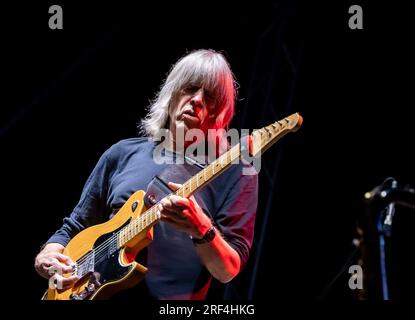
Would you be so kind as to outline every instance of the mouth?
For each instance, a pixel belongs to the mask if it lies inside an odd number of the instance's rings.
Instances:
[[[186,110],[181,114],[181,118],[187,125],[191,126],[195,126],[199,124],[200,123],[200,119],[199,118],[194,112],[190,110]]]

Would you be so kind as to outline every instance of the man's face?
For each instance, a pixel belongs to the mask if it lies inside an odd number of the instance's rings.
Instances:
[[[212,127],[214,120],[214,111],[215,103],[213,94],[203,88],[195,86],[190,86],[181,90],[171,106],[169,110],[169,116],[170,120],[169,127],[174,136],[177,129],[178,130],[184,130],[184,135],[190,129],[201,129],[206,134],[208,129]]]

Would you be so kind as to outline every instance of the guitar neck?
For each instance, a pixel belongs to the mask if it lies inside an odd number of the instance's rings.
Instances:
[[[297,131],[302,123],[302,117],[297,113],[285,118],[259,130],[255,130],[252,135],[247,137],[247,141],[250,156],[259,156],[261,151],[264,151],[290,131]],[[187,198],[223,172],[236,160],[241,156],[241,145],[238,143],[194,176],[188,180],[177,190],[173,193],[179,196]],[[133,238],[145,230],[147,230],[152,226],[160,219],[160,215],[157,209],[157,203],[132,221],[119,232],[118,241],[118,246],[121,247]]]

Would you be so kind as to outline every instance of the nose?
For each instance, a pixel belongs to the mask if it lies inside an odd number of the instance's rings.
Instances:
[[[192,97],[190,102],[193,107],[199,107],[203,106],[203,104],[204,94],[203,89],[199,89],[197,92],[196,91]]]

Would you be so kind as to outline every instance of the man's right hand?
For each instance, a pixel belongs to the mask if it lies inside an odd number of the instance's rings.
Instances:
[[[35,258],[35,268],[38,273],[44,278],[48,279],[52,276],[55,276],[54,282],[58,287],[60,289],[66,290],[73,286],[79,278],[76,276],[72,276],[66,277],[62,275],[65,274],[72,273],[74,269],[73,268],[74,262],[67,256],[62,254],[64,248],[61,244],[55,243],[48,243],[45,247]]]

